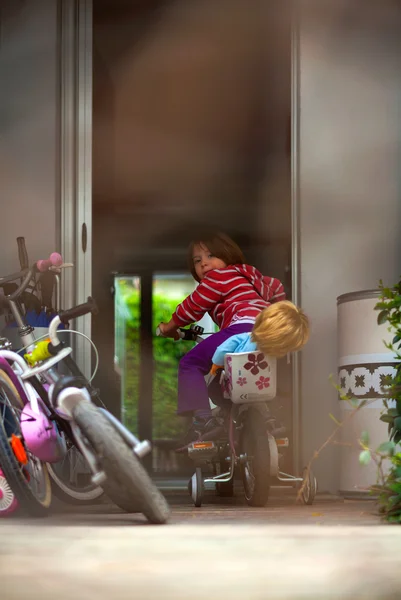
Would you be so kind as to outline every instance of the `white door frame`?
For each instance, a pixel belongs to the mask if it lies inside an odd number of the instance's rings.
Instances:
[[[60,64],[61,118],[60,137],[61,166],[60,170],[61,192],[61,251],[65,261],[74,263],[74,269],[62,271],[62,308],[68,308],[86,301],[92,290],[92,32],[93,28],[92,7],[92,0],[61,0],[59,4],[60,10],[61,41]],[[91,354],[89,344],[81,338],[76,338],[74,347],[76,360],[86,375],[90,373]],[[77,324],[79,331],[90,337],[91,333],[91,315],[80,318]],[[84,245],[84,237],[86,237],[86,249]]]
[[[300,9],[298,1],[294,0],[292,4],[291,65],[291,242],[292,254],[291,261],[292,283],[292,300],[298,307],[302,304],[300,279],[300,213],[299,209],[300,199]],[[293,468],[298,474],[302,471],[301,458],[301,358],[299,353],[292,353],[292,396]]]

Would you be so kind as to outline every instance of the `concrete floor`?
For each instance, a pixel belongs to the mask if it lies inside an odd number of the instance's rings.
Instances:
[[[173,509],[171,523],[166,526],[149,526],[141,515],[126,515],[107,505],[78,510],[58,506],[48,519],[37,521],[15,518],[0,521],[0,600],[17,600],[27,597],[31,600],[113,599],[170,600],[215,598],[235,600],[306,599],[399,600],[401,596],[401,528],[381,524],[372,501],[347,501],[319,495],[311,508],[294,504],[294,496],[273,494],[266,509],[250,509],[238,498],[227,500],[208,496],[202,508],[196,510],[185,495],[168,496]]]

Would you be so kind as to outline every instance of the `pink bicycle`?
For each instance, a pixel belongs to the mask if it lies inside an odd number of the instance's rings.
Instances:
[[[12,293],[0,297],[0,304],[13,312],[19,328],[25,351],[24,357],[10,349],[11,344],[3,338],[0,343],[0,465],[2,473],[0,483],[4,512],[14,510],[17,502],[21,510],[31,516],[46,516],[51,503],[51,485],[48,468],[63,461],[70,447],[74,447],[87,465],[92,486],[101,488],[112,501],[127,512],[142,512],[151,523],[165,523],[169,516],[169,506],[150,478],[139,460],[152,449],[148,441],[140,441],[104,408],[97,393],[71,356],[72,348],[59,339],[59,326],[86,314],[96,314],[97,308],[93,299],[68,310],[60,311],[50,322],[45,340],[35,340],[32,329],[23,322],[17,304],[38,270],[60,270],[63,266],[62,258],[54,252],[48,261],[39,261],[29,268],[0,279],[0,286],[23,279]]]

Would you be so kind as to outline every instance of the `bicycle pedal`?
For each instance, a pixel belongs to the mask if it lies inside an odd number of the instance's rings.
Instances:
[[[289,447],[289,439],[287,438],[276,438],[275,441],[276,441],[276,445],[280,447]]]
[[[198,441],[200,442],[195,442],[191,444],[188,448],[188,454],[190,458],[197,460],[202,459],[204,460],[209,459],[217,455],[218,449],[215,443],[211,441]]]

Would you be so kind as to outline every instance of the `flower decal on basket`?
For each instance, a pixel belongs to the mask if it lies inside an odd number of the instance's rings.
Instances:
[[[231,378],[232,374],[232,358],[233,357],[229,356],[227,358],[227,368],[228,374]]]
[[[246,377],[239,377],[236,383],[241,386],[241,387],[247,383]]]
[[[259,390],[263,390],[263,388],[267,388],[270,387],[270,377],[268,377],[260,376],[260,377],[255,383]]]
[[[251,353],[252,354],[248,354],[248,361],[250,362],[245,363],[244,368],[250,371],[252,375],[257,375],[260,370],[267,368],[268,364],[265,359],[264,354],[260,353],[256,355]]]

